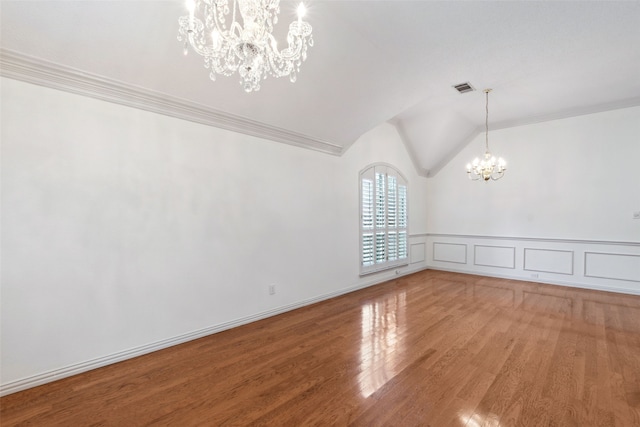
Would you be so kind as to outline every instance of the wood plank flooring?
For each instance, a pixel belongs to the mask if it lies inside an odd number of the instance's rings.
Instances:
[[[45,426],[238,425],[299,426],[303,425],[406,426],[640,426],[640,296],[626,295],[434,271],[422,272],[174,347],[1,398],[0,419],[2,426],[25,425]]]

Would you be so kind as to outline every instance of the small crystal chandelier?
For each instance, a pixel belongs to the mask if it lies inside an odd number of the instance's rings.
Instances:
[[[466,166],[469,179],[474,180],[484,179],[484,181],[495,180],[502,178],[506,169],[506,161],[501,157],[496,160],[495,156],[492,156],[489,150],[488,135],[488,96],[492,89],[485,89],[484,91],[486,95],[486,114],[485,127],[486,131],[485,138],[486,151],[482,160],[476,157],[473,161]]]
[[[279,0],[234,0],[231,9],[228,0],[187,0],[188,16],[179,17],[179,31],[178,40],[184,43],[184,53],[187,54],[189,45],[197,53],[203,56],[205,68],[210,69],[210,78],[215,81],[217,74],[229,76],[237,70],[240,76],[240,82],[246,92],[259,91],[260,82],[269,75],[276,77],[289,76],[290,82],[295,82],[302,62],[306,60],[308,46],[313,46],[312,29],[310,24],[302,20],[306,10],[302,3],[298,6],[297,13],[298,19],[290,23],[287,39],[288,45],[285,49],[278,51],[277,42],[272,34],[280,11]],[[231,22],[227,26],[227,18],[231,11]],[[242,24],[236,19],[242,17]]]

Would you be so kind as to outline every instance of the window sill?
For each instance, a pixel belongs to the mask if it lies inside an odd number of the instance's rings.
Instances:
[[[408,259],[395,264],[382,266],[378,268],[365,271],[361,271],[359,274],[360,277],[368,276],[374,274],[383,272],[401,267],[405,267],[409,265]]]

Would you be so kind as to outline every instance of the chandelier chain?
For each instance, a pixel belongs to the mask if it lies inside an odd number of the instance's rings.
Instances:
[[[488,117],[489,113],[488,106],[488,100],[490,89],[486,90],[485,89],[486,99],[486,103],[485,108],[486,112],[485,121],[485,131],[486,129],[485,136],[485,140],[486,150],[487,154],[489,152],[488,135],[489,128],[488,127]]]
[[[469,179],[474,180],[478,180],[482,179],[486,182],[490,180],[497,180],[503,177],[506,170],[506,163],[502,157],[497,159],[489,152],[488,131],[489,133],[488,118],[489,113],[488,104],[488,100],[490,89],[485,89],[484,91],[486,96],[485,105],[485,153],[482,159],[475,158],[472,163],[467,164],[467,174]]]

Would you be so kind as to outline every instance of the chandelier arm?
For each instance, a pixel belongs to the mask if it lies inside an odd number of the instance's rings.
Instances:
[[[287,60],[292,61],[300,57],[300,52],[301,54],[303,44],[303,40],[296,36],[293,39],[293,43],[290,42],[288,48],[281,52],[281,57]]]
[[[242,32],[243,28],[242,27],[238,22],[234,21],[233,21],[230,26],[229,30],[226,34],[228,35],[224,38],[230,42],[235,40],[233,39],[238,39],[238,41],[241,37]],[[237,35],[236,33],[237,30]],[[224,37],[224,33],[223,36]]]
[[[212,9],[214,30],[218,31],[220,35],[220,37],[226,40],[228,38],[224,35],[227,27],[224,24],[224,20],[221,20],[218,16],[218,12],[217,7],[212,6],[211,9]]]
[[[223,2],[225,3],[215,0],[210,3],[210,9],[213,16],[212,20],[213,19],[216,30],[217,28],[222,34],[226,29],[226,20],[225,16],[228,12],[228,5],[226,0]],[[225,12],[225,7],[227,7],[227,9]]]
[[[496,181],[500,179],[504,176],[504,172],[499,172],[491,175],[491,180]]]
[[[298,35],[291,35],[290,31],[289,46],[281,51],[273,50],[274,55],[268,56],[271,74],[277,77],[289,75],[295,80],[296,76],[292,74],[299,70],[300,62],[305,59],[306,42],[305,38]],[[297,61],[298,62],[297,66],[293,63]]]
[[[212,57],[212,59],[210,62],[210,67],[213,72],[221,75],[228,76],[232,74],[237,68],[237,65],[231,66],[232,64],[227,60],[223,66],[220,58],[216,57]]]
[[[300,58],[304,47],[308,44],[306,34],[310,35],[311,31],[310,28],[303,32],[291,27],[303,25],[311,26],[304,22],[295,22],[291,24],[287,38],[288,42],[288,47],[280,51],[276,48],[272,49],[279,59],[290,61],[293,61]],[[269,34],[269,39],[275,42],[275,39],[272,34]]]
[[[277,41],[274,36],[270,33],[269,33],[267,37],[270,43],[266,46],[270,47],[271,51],[278,57],[282,57],[282,56],[277,46]]]
[[[204,25],[200,19],[194,18],[187,33],[187,39],[192,48],[200,55],[205,57],[209,53],[207,48],[205,42],[203,35],[203,29]]]
[[[278,77],[282,77],[291,74],[293,67],[291,61],[285,59],[281,56],[268,56],[269,71],[272,76]]]

